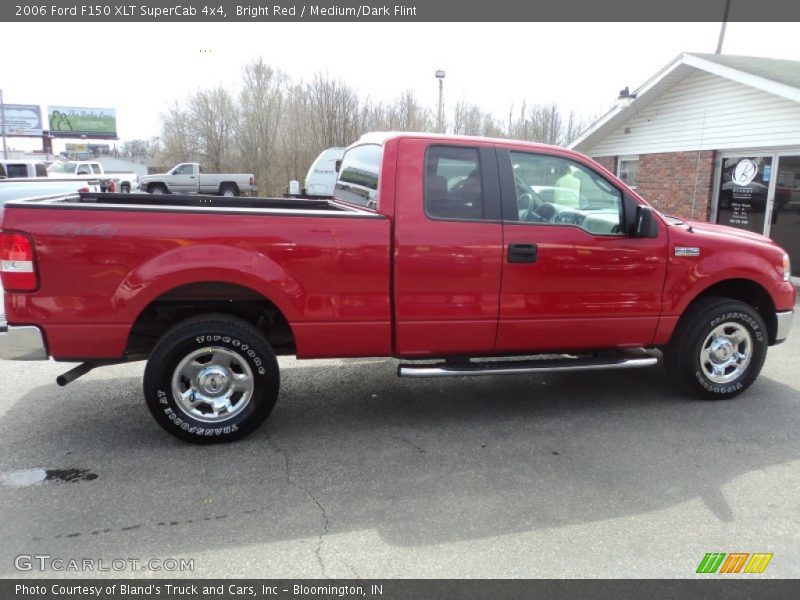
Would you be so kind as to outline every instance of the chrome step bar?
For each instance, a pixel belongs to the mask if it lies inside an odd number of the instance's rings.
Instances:
[[[401,377],[412,377],[421,378],[475,376],[576,371],[641,368],[655,365],[658,361],[656,356],[642,353],[634,355],[616,355],[612,357],[589,357],[545,359],[495,361],[425,364],[399,364],[397,374]]]

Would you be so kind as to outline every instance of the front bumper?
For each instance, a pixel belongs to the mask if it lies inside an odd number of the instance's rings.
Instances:
[[[775,340],[776,344],[783,342],[787,338],[792,325],[793,320],[794,310],[787,311],[776,312],[776,320],[777,324]]]
[[[46,360],[48,355],[41,330],[35,326],[10,326],[0,321],[0,359],[9,360]]]

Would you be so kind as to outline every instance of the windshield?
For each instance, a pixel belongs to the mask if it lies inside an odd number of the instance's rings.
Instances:
[[[65,162],[63,163],[53,163],[48,169],[48,173],[55,173],[74,174],[76,169],[76,162]]]

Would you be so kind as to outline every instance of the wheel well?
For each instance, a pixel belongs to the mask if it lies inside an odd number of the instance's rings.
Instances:
[[[238,185],[234,182],[230,181],[225,181],[227,182],[221,182],[219,188],[220,192],[226,188],[230,187],[235,189],[235,190],[239,191]]]
[[[159,182],[151,182],[153,183],[149,183],[147,188],[149,193],[154,187],[162,188],[164,190],[168,193],[168,190],[167,186],[163,183]]]
[[[251,323],[263,332],[277,354],[293,354],[295,350],[295,341],[290,325],[277,306],[260,294],[249,288],[224,282],[199,282],[174,288],[155,299],[141,312],[131,328],[125,354],[133,359],[146,358],[160,337],[173,325],[187,318],[207,313],[224,313],[241,318]]]
[[[751,306],[760,314],[766,325],[770,344],[774,343],[777,330],[777,319],[775,313],[775,306],[768,292],[760,285],[752,280],[740,279],[731,279],[719,282],[703,290],[692,302],[693,305],[698,299],[713,296],[729,298],[743,302]]]

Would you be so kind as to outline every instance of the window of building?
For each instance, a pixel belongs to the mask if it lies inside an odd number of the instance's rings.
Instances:
[[[639,160],[639,156],[630,156],[626,157],[619,157],[618,163],[617,176],[631,188],[635,189],[637,185],[637,180]]]
[[[431,146],[426,153],[425,168],[424,200],[426,214],[432,218],[472,220],[484,219],[482,177],[478,148],[471,148],[447,146]]]
[[[340,200],[374,209],[377,205],[378,178],[382,156],[382,147],[373,143],[355,147],[346,152],[342,160],[334,193],[334,197]]]
[[[515,181],[518,213],[515,221],[528,223],[577,226],[595,235],[619,235],[623,233],[622,198],[620,191],[604,178],[590,169],[574,161],[551,155],[510,152]]]

